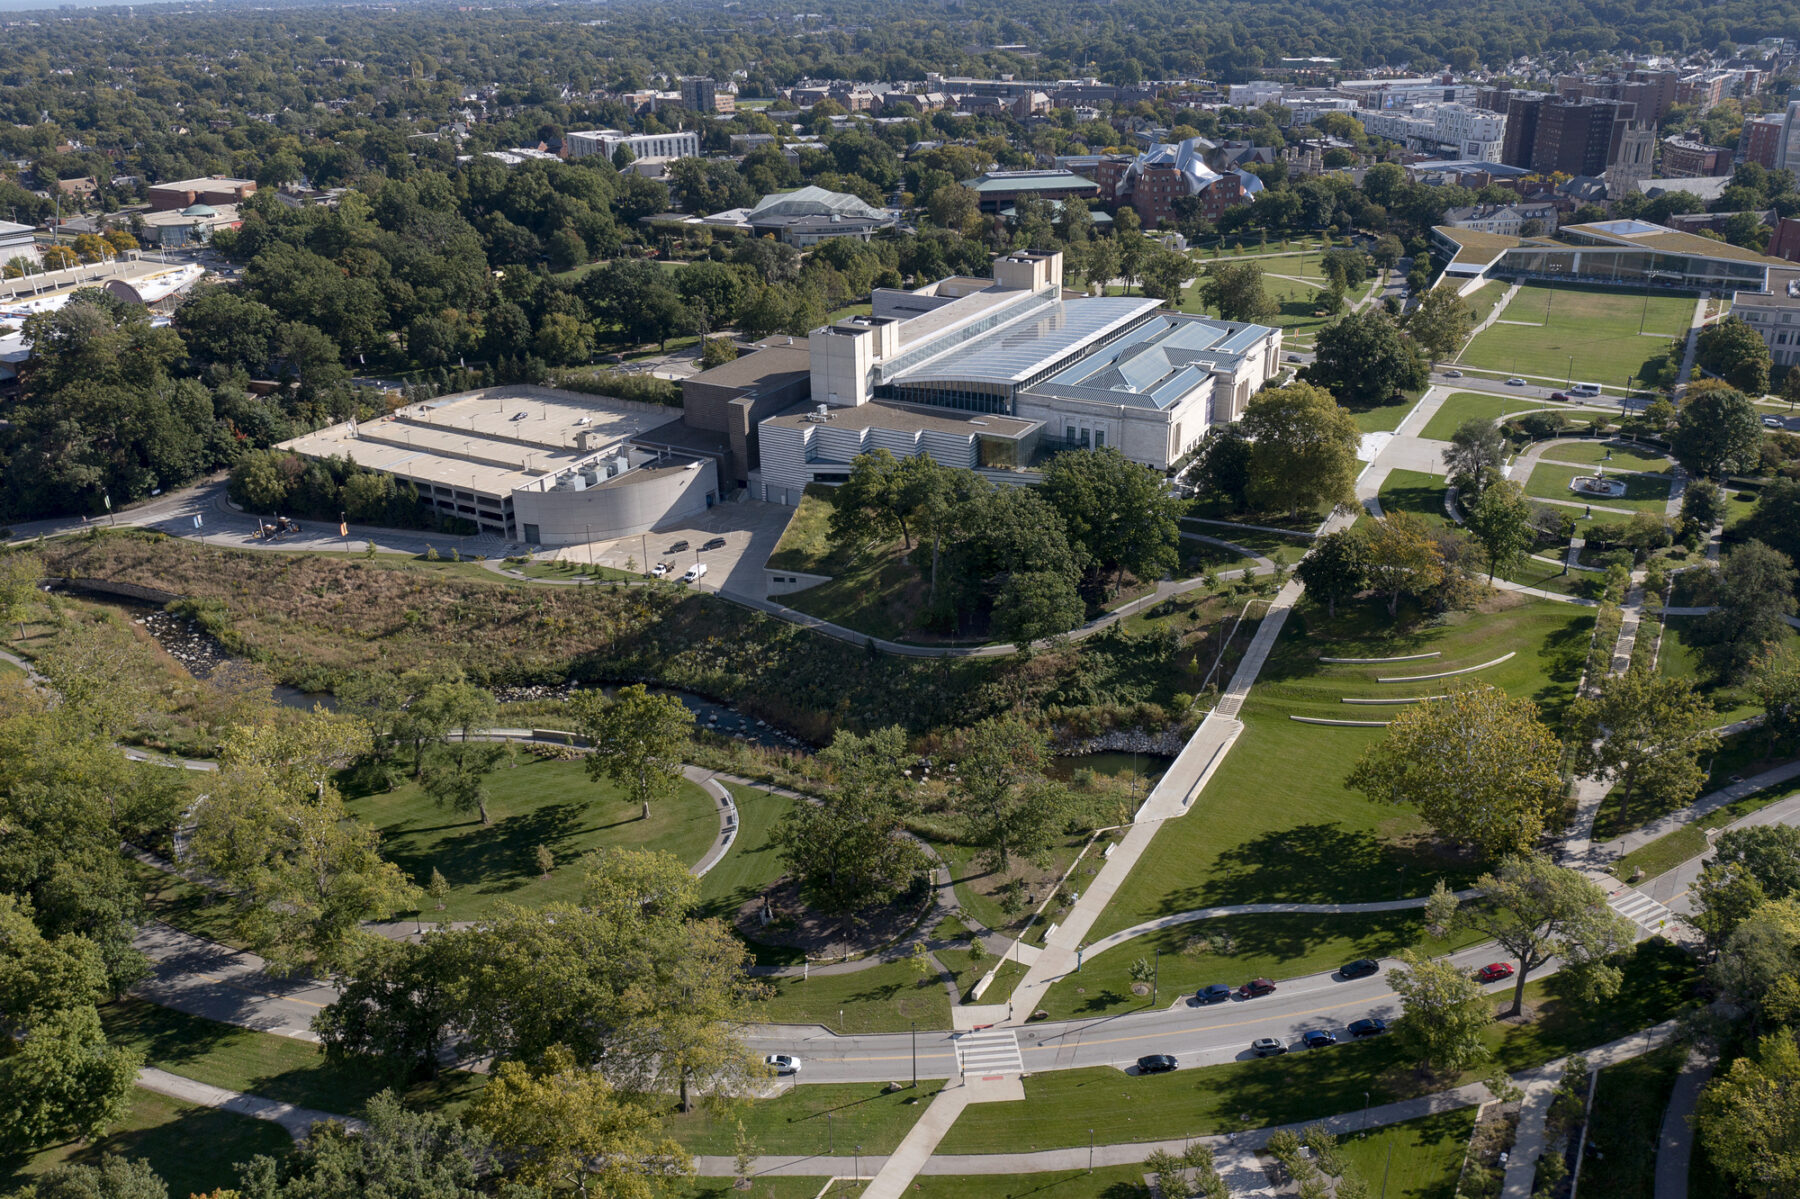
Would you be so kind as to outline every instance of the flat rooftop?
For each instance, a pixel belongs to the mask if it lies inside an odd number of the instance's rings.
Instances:
[[[817,405],[810,402],[797,405],[761,423],[790,428],[829,427],[863,430],[871,428],[890,429],[907,433],[940,432],[963,436],[982,435],[1013,439],[1024,436],[1041,423],[993,414],[969,413],[882,401],[873,401],[861,405],[829,408],[827,421],[821,423],[810,419],[816,412]]]
[[[1639,246],[1661,252],[1748,262],[1776,266],[1790,265],[1786,260],[1765,255],[1752,250],[1643,221],[1626,219],[1570,225],[1562,229],[1564,234],[1583,235],[1619,246]]]
[[[281,448],[309,457],[343,456],[363,467],[418,482],[500,497],[588,460],[623,453],[631,440],[679,419],[677,410],[661,408],[639,411],[623,402],[537,387],[503,387],[443,397],[399,409],[389,417],[360,423],[346,422],[283,442]]]
[[[810,377],[810,352],[806,339],[787,338],[788,344],[769,345],[765,340],[755,352],[741,354],[735,359],[688,377],[691,382],[753,391],[794,382],[802,375]]]
[[[1084,345],[1099,340],[1161,308],[1161,301],[1143,297],[1097,297],[1057,302],[1021,320],[1000,327],[897,377],[897,382],[906,383],[940,380],[1019,384]]]

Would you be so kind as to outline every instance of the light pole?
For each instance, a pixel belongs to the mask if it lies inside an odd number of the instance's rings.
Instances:
[[[1370,1093],[1365,1091],[1365,1108],[1362,1132],[1365,1137],[1368,1129],[1368,1122],[1370,1099]]]
[[[1573,355],[1568,355],[1568,369],[1566,382],[1566,386],[1572,386],[1572,377]]]
[[[1093,1169],[1094,1139],[1094,1130],[1090,1127],[1090,1152],[1088,1166],[1088,1174],[1092,1175]]]
[[[912,1087],[915,1090],[917,1086],[917,1064],[916,1041],[916,1019],[911,1024]]]
[[[1155,953],[1153,965],[1153,978],[1152,1009],[1157,1006],[1159,996],[1160,948]]]
[[[855,1172],[853,1181],[860,1182],[860,1159],[861,1147],[859,1143],[855,1148],[856,1158]]]
[[[832,1113],[828,1111],[826,1114],[827,1118],[828,1132],[828,1156],[833,1155],[835,1146],[834,1135],[834,1126]]]

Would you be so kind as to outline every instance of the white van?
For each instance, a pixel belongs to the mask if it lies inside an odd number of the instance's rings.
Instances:
[[[706,575],[708,568],[705,563],[698,563],[688,569],[681,581],[688,584],[694,584]]]
[[[1575,384],[1570,389],[1570,395],[1584,397],[1599,397],[1602,393],[1601,386],[1596,383],[1584,382]]]

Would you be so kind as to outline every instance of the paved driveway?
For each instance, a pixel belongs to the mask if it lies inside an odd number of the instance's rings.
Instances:
[[[702,584],[704,589],[725,591],[757,599],[765,598],[766,586],[764,567],[796,509],[781,505],[749,500],[716,505],[697,517],[678,519],[647,534],[560,548],[555,556],[563,560],[593,563],[642,572],[657,561],[672,563],[677,576],[699,561],[709,568]],[[710,541],[722,537],[726,545],[710,550],[702,548]],[[687,549],[678,551],[672,548],[685,540]]]

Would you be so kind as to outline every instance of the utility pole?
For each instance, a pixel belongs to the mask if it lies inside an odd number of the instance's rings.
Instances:
[[[912,1020],[911,1025],[912,1086],[915,1090],[917,1086],[917,1062],[916,1039],[916,1020]]]
[[[1152,1009],[1157,1006],[1159,994],[1160,959],[1160,949],[1156,949],[1153,967],[1153,978]]]

